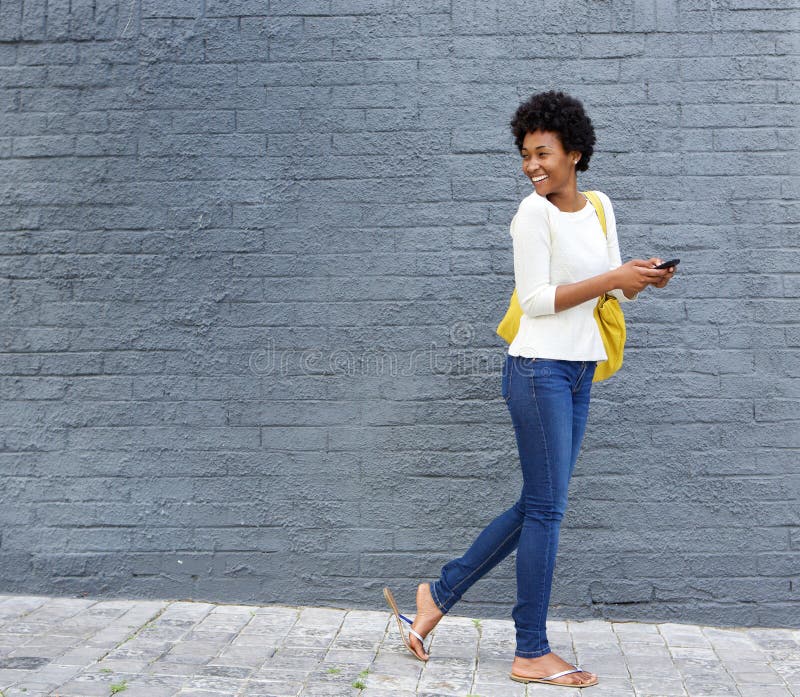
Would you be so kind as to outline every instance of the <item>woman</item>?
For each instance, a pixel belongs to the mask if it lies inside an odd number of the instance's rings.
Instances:
[[[594,129],[580,102],[558,91],[535,95],[518,108],[510,124],[522,159],[522,169],[536,190],[521,202],[511,226],[516,287],[523,312],[518,333],[509,347],[503,374],[502,391],[513,421],[523,475],[523,488],[519,500],[486,527],[463,556],[445,565],[437,582],[420,584],[416,593],[417,615],[413,621],[400,616],[389,588],[384,593],[397,616],[410,625],[410,636],[403,642],[421,660],[429,659],[423,640],[468,588],[516,548],[517,601],[512,614],[516,630],[516,650],[511,672],[512,680],[585,688],[598,682],[596,675],[573,666],[552,652],[546,635],[546,620],[561,521],[566,509],[568,484],[579,452],[588,413],[590,391],[596,363],[607,358],[593,313],[597,298],[608,292],[622,301],[631,300],[648,285],[663,289],[676,269],[657,270],[660,259],[621,261],[611,200],[598,191],[606,216],[607,236],[603,232],[594,207],[577,188],[577,171],[587,171],[595,140]]]

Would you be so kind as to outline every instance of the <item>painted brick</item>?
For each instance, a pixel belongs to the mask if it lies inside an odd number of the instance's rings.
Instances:
[[[433,575],[518,495],[521,481],[511,426],[499,390],[503,346],[493,332],[513,284],[508,223],[528,187],[507,124],[519,101],[539,89],[561,88],[583,99],[598,131],[597,151],[581,183],[613,197],[624,258],[674,254],[684,260],[671,286],[625,307],[629,333],[625,369],[613,380],[595,386],[590,424],[573,482],[560,552],[573,561],[555,574],[553,614],[718,623],[798,625],[797,604],[787,585],[800,560],[796,414],[800,392],[797,261],[796,101],[789,1],[549,0],[534,14],[525,0],[158,0],[142,0],[141,14],[126,0],[0,1],[0,321],[0,468],[3,472],[0,591],[173,597],[191,592],[218,599],[382,606],[373,589],[393,578],[407,586]],[[462,611],[504,616],[514,591],[513,560],[506,560],[467,597]],[[654,375],[669,376],[668,394],[652,388]]]
[[[13,41],[21,38],[23,13],[23,4],[22,0],[11,0],[3,3],[3,8],[0,8],[0,40],[5,41]]]
[[[207,0],[205,8],[205,15],[213,17],[218,16],[222,17],[261,16],[267,16],[269,13],[269,0]]]

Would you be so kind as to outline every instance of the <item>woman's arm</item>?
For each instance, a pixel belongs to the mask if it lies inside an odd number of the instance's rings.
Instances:
[[[658,270],[653,268],[652,260],[646,260],[634,259],[612,270],[579,282],[557,286],[555,293],[555,312],[559,312],[576,306],[610,292],[615,289],[620,289],[629,299],[649,285],[659,281],[667,274],[669,270]]]
[[[550,284],[550,261],[551,251],[550,226],[546,202],[535,197],[529,197],[523,200],[512,222],[511,233],[513,240],[513,252],[515,280],[518,298],[523,312],[530,317],[554,314],[556,286]]]
[[[571,308],[607,293],[611,294],[619,300],[630,300],[635,298],[636,294],[651,284],[666,283],[664,276],[669,272],[652,269],[660,260],[632,260],[623,265],[621,261],[614,210],[610,200],[605,194],[598,192],[603,205],[606,223],[606,245],[610,268],[609,272],[575,283],[558,286],[555,296],[555,312]]]
[[[618,288],[629,298],[651,283],[659,281],[665,272],[653,269],[651,261],[633,260],[602,274],[572,284],[550,285],[550,266],[551,246],[547,204],[534,197],[529,197],[522,202],[512,224],[511,234],[513,239],[515,280],[519,301],[524,313],[532,317],[552,314],[571,308]],[[616,235],[613,245],[616,247]]]

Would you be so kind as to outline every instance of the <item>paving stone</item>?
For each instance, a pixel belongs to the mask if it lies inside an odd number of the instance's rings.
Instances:
[[[741,662],[735,666],[729,667],[728,670],[737,683],[743,685],[785,685],[784,680],[778,673],[769,666],[756,662]]]
[[[602,655],[596,655],[579,653],[578,665],[593,673],[607,677],[628,677],[628,667],[622,654],[618,656]]]
[[[606,677],[599,674],[599,681],[598,685],[592,687],[588,693],[578,690],[578,694],[587,697],[642,697],[635,693],[632,684],[626,679]],[[574,690],[561,688],[549,688],[552,689],[561,689],[567,693],[574,692]],[[531,692],[532,697],[536,697],[539,693],[537,685],[536,693]],[[658,697],[654,695],[649,697]]]
[[[149,663],[143,672],[151,674],[156,674],[176,676],[187,675],[195,675],[198,669],[197,664],[193,663],[183,663],[173,662],[166,660]]]
[[[682,679],[678,678],[669,678],[650,676],[652,677],[634,677],[632,682],[637,695],[659,695],[663,697],[674,696],[678,696],[682,697],[686,695]]]
[[[669,657],[643,656],[636,655],[630,656],[626,654],[625,659],[631,675],[635,678],[641,677],[645,678],[651,676],[669,678],[680,677],[675,664]]]
[[[149,663],[148,661],[105,657],[95,664],[96,669],[124,673],[136,673],[145,672]]]
[[[737,685],[741,697],[794,697],[793,693],[786,687],[771,685]]]
[[[481,695],[479,697],[525,697],[527,690],[526,685],[511,681],[506,673],[502,681],[484,681],[480,677],[476,677],[471,688],[471,694]]]
[[[229,666],[238,666],[247,667],[254,669],[262,665],[265,661],[267,657],[259,646],[229,646],[222,649],[214,659],[210,662],[218,665]]]
[[[110,693],[111,681],[88,681],[77,679],[58,687],[58,693],[59,697],[107,697]]]
[[[52,691],[58,686],[47,683],[21,683],[3,691],[4,697],[42,697],[53,694]]]
[[[0,618],[5,619],[18,617],[30,613],[47,602],[50,598],[43,596],[5,596],[5,598],[0,606]]]
[[[712,646],[709,640],[703,633],[701,628],[693,625],[677,624],[671,623],[657,624],[658,631],[670,647],[695,647],[702,648]]]
[[[398,674],[391,674],[381,671],[371,671],[364,682],[369,689],[378,690],[393,690],[399,692],[407,691],[413,693],[416,689],[419,679],[418,674],[411,673],[406,675]]]
[[[53,683],[60,685],[76,676],[80,672],[80,668],[75,666],[62,666],[50,663],[43,666],[43,667],[32,672],[32,676],[35,676],[36,681],[42,682]]]
[[[693,697],[739,697],[739,692],[735,684],[732,680],[721,677],[715,679],[713,676],[693,677],[688,675],[684,682],[688,693]]]
[[[95,661],[103,656],[105,652],[95,647],[87,647],[82,646],[71,649],[54,661],[60,665],[68,665],[83,666]]]
[[[343,650],[332,648],[325,654],[324,661],[327,663],[368,665],[374,658],[375,654],[375,650]]]
[[[664,637],[659,633],[658,625],[632,622],[614,622],[612,625],[614,631],[621,640],[642,643],[653,643],[664,644]]]
[[[126,681],[125,697],[192,697],[341,697],[352,694],[366,697],[464,697],[468,694],[492,697],[578,696],[582,690],[542,685],[523,686],[508,679],[514,648],[514,630],[512,622],[447,616],[431,635],[432,660],[425,664],[414,659],[402,645],[392,616],[385,612],[323,608],[256,607],[183,602],[101,601],[0,596],[0,616],[9,620],[0,626],[0,687],[6,696],[48,694],[63,697],[107,697],[111,684]],[[601,683],[589,694],[596,697],[790,697],[800,678],[799,632],[791,630],[717,628],[665,623],[658,624],[560,620],[548,623],[551,643],[555,652],[599,674]],[[364,690],[352,687],[355,680],[367,684]]]
[[[47,664],[49,662],[47,658],[23,655],[17,656],[12,655],[0,660],[0,670],[4,670],[8,669],[15,670],[33,670]]]

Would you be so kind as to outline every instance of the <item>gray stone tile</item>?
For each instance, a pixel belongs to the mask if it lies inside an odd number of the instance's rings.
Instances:
[[[478,677],[474,681],[471,688],[471,694],[480,695],[480,697],[525,697],[527,690],[525,684],[513,682],[506,673],[505,679],[494,681],[485,681]]]
[[[369,689],[378,690],[393,690],[399,692],[409,691],[414,692],[419,681],[419,675],[412,673],[405,674],[399,673],[390,673],[378,670],[372,670],[364,681]]]
[[[166,659],[160,660],[147,664],[145,669],[141,672],[148,674],[157,675],[182,676],[190,676],[195,674],[198,670],[198,665],[194,663],[185,663],[173,662]]]
[[[247,667],[254,669],[262,665],[268,657],[260,647],[256,646],[251,647],[243,646],[229,646],[218,653],[218,654],[210,663],[223,666],[236,666]]]
[[[696,647],[701,648],[712,646],[709,640],[703,633],[700,627],[692,625],[669,623],[657,624],[657,628],[660,634],[671,647]]]
[[[171,697],[179,692],[172,687],[153,685],[129,685],[124,692],[118,694],[127,697]]]
[[[728,671],[739,685],[785,685],[784,680],[779,674],[768,665],[761,664],[760,662],[740,662],[737,665],[728,667]]]
[[[375,650],[352,650],[338,649],[334,647],[329,650],[325,655],[324,660],[327,663],[368,665],[375,658]]]
[[[708,676],[699,677],[687,676],[684,681],[687,691],[691,697],[739,697],[739,693],[734,682],[729,678],[727,679],[723,677],[716,678]]]
[[[680,674],[675,664],[669,657],[645,656],[631,656],[626,654],[625,659],[629,669],[631,676],[635,679],[639,677],[646,678],[650,677],[673,678],[680,678]]]
[[[525,697],[582,695],[579,689],[513,683],[508,677],[514,650],[514,624],[507,620],[483,620],[477,624],[467,617],[447,616],[431,635],[432,659],[426,665],[414,659],[403,646],[389,612],[322,608],[258,607],[204,603],[145,601],[101,601],[0,596],[0,689],[11,695],[57,694],[61,697],[108,696],[112,682],[128,681],[124,697],[185,695],[253,697],[325,697],[358,694],[362,697],[444,697],[476,694],[482,697]],[[600,684],[591,690],[590,697],[795,697],[791,690],[800,684],[799,631],[789,630],[717,628],[684,624],[559,620],[548,622],[551,644],[558,654],[600,675]],[[357,678],[367,685],[362,692],[352,686]]]
[[[672,696],[685,697],[686,693],[682,679],[676,678],[653,677],[634,677],[632,683],[637,695],[659,696],[664,697]]]
[[[303,687],[303,681],[279,680],[252,680],[245,683],[242,694],[248,697],[291,697],[299,694]]]
[[[54,689],[58,686],[46,683],[20,683],[6,689],[3,693],[5,697],[44,697],[47,695],[52,695]]]
[[[59,697],[107,697],[110,693],[110,689],[111,681],[89,681],[77,679],[69,682],[58,687],[58,693]]]
[[[789,689],[783,686],[765,685],[741,685],[737,685],[741,697],[795,697]]]
[[[614,631],[621,641],[625,642],[665,644],[664,637],[659,633],[657,625],[631,622],[614,622],[612,626]]]

